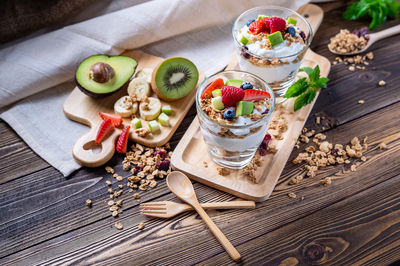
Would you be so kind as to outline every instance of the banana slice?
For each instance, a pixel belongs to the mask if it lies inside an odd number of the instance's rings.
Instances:
[[[153,69],[151,68],[144,68],[140,70],[139,70],[137,74],[134,76],[137,78],[142,78],[147,79],[145,80],[149,83],[151,83]]]
[[[130,82],[127,90],[129,95],[130,96],[134,96],[139,99],[143,99],[145,97],[150,96],[151,92],[151,89],[149,84],[145,78],[135,78],[130,81]]]
[[[129,96],[123,96],[115,102],[114,106],[114,110],[116,114],[118,114],[122,117],[129,117],[133,114],[137,112],[138,108],[138,103],[136,102],[132,103],[132,102]]]
[[[139,109],[140,117],[148,121],[153,120],[157,118],[161,111],[161,103],[159,99],[158,98],[150,97],[147,100],[149,101],[142,101],[139,106]]]

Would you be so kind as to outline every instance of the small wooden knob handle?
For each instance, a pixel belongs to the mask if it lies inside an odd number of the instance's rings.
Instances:
[[[95,140],[97,134],[98,126],[94,125],[89,132],[78,139],[75,144],[72,151],[74,159],[84,166],[91,167],[95,167],[100,166],[106,163],[113,155],[115,151],[115,142],[120,133],[118,130],[115,130],[107,136],[100,144],[96,144]]]

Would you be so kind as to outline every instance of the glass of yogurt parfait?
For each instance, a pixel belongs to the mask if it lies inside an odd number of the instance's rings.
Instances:
[[[210,158],[218,164],[231,169],[240,169],[246,166],[253,158],[259,146],[265,137],[274,107],[275,103],[275,97],[273,92],[265,81],[251,73],[235,70],[230,70],[221,72],[207,78],[199,87],[196,94],[196,106],[202,135],[207,147]]]
[[[267,6],[253,8],[241,14],[234,23],[232,33],[239,53],[238,62],[240,69],[254,74],[265,80],[270,86],[277,96],[283,96],[288,88],[293,82],[300,66],[305,53],[311,42],[313,37],[313,33],[310,25],[304,17],[292,10],[283,7]]]

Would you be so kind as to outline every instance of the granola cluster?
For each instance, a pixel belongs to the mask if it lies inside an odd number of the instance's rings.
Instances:
[[[246,167],[241,170],[241,174],[246,177],[247,177],[247,179],[254,183],[258,183],[258,179],[255,174],[257,169],[257,168],[261,166],[263,161],[261,157],[257,153],[252,160]]]
[[[367,45],[368,41],[364,36],[359,37],[358,35],[351,33],[346,29],[341,29],[340,32],[330,39],[330,43],[328,46],[329,49],[336,52],[341,53],[350,53],[359,51],[363,49]]]

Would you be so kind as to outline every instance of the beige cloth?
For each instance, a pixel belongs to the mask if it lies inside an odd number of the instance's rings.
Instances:
[[[0,50],[0,108],[16,101],[47,89],[47,91],[28,98],[0,115],[38,154],[65,175],[80,167],[72,158],[71,151],[76,138],[88,130],[83,126],[66,119],[62,112],[62,104],[69,92],[74,86],[70,81],[74,76],[76,68],[81,60],[90,55],[103,53],[114,55],[119,54],[126,50],[140,47],[143,51],[156,55],[166,57],[179,55],[186,57],[193,61],[204,74],[209,75],[222,69],[230,60],[235,50],[231,34],[232,22],[239,14],[252,7],[275,4],[296,9],[308,1],[304,0],[291,1],[287,0],[217,0],[154,0],[130,7],[57,30]]]

